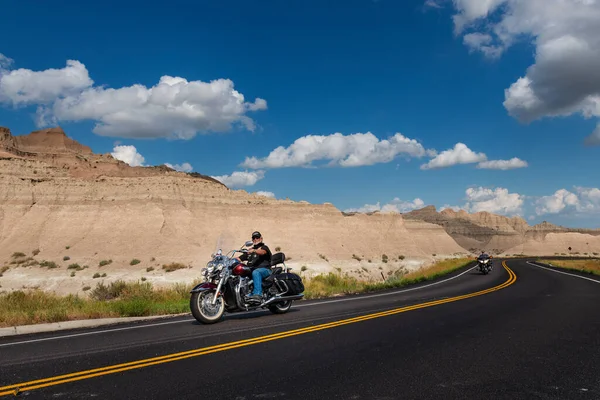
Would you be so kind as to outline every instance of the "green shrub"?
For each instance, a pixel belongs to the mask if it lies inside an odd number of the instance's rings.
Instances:
[[[86,268],[88,266],[82,267],[77,263],[73,263],[68,266],[67,269],[73,269],[77,271],[80,271]]]

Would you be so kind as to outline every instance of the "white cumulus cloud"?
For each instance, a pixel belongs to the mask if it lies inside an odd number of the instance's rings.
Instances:
[[[477,212],[486,211],[492,213],[507,215],[518,215],[522,213],[522,207],[524,203],[525,196],[515,193],[510,193],[508,189],[499,187],[494,189],[479,187],[466,189],[466,203],[463,208],[469,212]]]
[[[273,192],[265,191],[259,191],[255,193],[257,194],[257,195],[266,197],[271,198],[275,198],[275,194]]]
[[[457,143],[453,148],[442,152],[425,164],[421,165],[421,169],[425,170],[432,169],[444,168],[460,164],[465,164],[481,162],[487,160],[485,153],[476,153],[471,150],[463,143]]]
[[[520,168],[524,168],[528,166],[527,162],[515,157],[509,160],[493,160],[480,162],[477,166],[477,168],[481,169],[485,169],[506,170]]]
[[[371,132],[346,135],[336,133],[329,135],[308,135],[297,139],[287,148],[282,146],[275,148],[266,158],[247,157],[241,167],[256,169],[261,168],[308,167],[317,161],[329,161],[329,166],[354,167],[391,162],[396,156],[419,157],[436,154],[432,151],[427,150],[417,141],[406,137],[399,133],[387,139],[380,140]]]
[[[0,77],[0,102],[11,104],[17,106],[43,104],[47,104],[70,95],[76,95],[93,85],[94,82],[90,79],[87,69],[83,64],[75,60],[68,60],[65,67],[60,69],[49,69],[42,71],[34,71],[22,68],[4,72]]]
[[[113,152],[110,154],[116,159],[122,161],[128,164],[133,167],[140,166],[144,166],[145,159],[137,150],[135,146],[131,145],[118,145],[113,148]]]
[[[593,133],[585,139],[585,144],[590,145],[600,145],[600,123],[599,123]]]
[[[520,40],[530,40],[535,47],[535,63],[505,91],[504,105],[508,113],[524,123],[545,117],[566,116],[579,113],[586,118],[600,117],[600,1],[596,0],[453,0],[457,13],[454,17],[455,32],[465,34],[463,40],[470,49],[478,50],[489,56],[495,57]],[[600,145],[600,133],[598,128],[586,140],[587,145]]]
[[[379,201],[375,204],[365,204],[363,207],[346,209],[345,212],[352,212],[367,213],[372,212],[379,211],[383,213],[387,213],[391,212],[402,213],[408,212],[417,209],[422,208],[426,205],[423,200],[419,198],[416,198],[412,201],[403,201],[398,198],[394,198],[392,201],[382,206]]]
[[[8,68],[13,64],[14,60],[13,60],[10,58],[1,53],[0,54],[0,75],[2,75],[2,71]]]
[[[192,172],[193,168],[191,164],[187,162],[185,162],[181,164],[177,164],[173,165],[169,163],[165,163],[166,166],[177,171],[184,172]]]
[[[219,181],[228,187],[236,187],[251,186],[255,185],[258,181],[264,178],[264,171],[236,171],[229,175],[213,176],[211,177]]]
[[[454,206],[447,204],[444,205],[444,206],[440,208],[440,211],[444,211],[446,209],[450,209],[456,212],[457,212],[463,209],[462,207],[458,206]]]
[[[479,51],[491,58],[495,58],[501,55],[503,48],[493,45],[493,39],[491,35],[477,32],[475,33],[470,33],[465,35],[463,39],[464,44],[469,48],[471,52]]]
[[[240,125],[251,131],[255,130],[255,122],[246,114],[267,109],[267,102],[259,97],[253,102],[246,101],[244,95],[234,89],[234,83],[228,79],[218,79],[208,82],[187,80],[181,77],[162,76],[154,86],[149,87],[139,84],[118,88],[95,86],[84,64],[75,60],[68,60],[65,68],[34,71],[26,69],[0,70],[0,103],[22,106],[38,105],[36,121],[41,126],[62,121],[74,121],[91,120],[96,122],[94,132],[100,135],[130,138],[154,138],[163,137],[189,139],[200,133],[229,131],[232,127]],[[0,63],[5,68],[9,67],[8,57],[2,56]]]
[[[547,196],[543,196],[537,199],[535,203],[536,206],[535,210],[537,215],[571,213],[585,214],[596,213],[600,213],[600,189],[596,188],[575,187],[575,192],[564,189],[557,190],[554,194]]]

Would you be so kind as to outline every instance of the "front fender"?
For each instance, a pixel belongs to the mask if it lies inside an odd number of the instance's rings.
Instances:
[[[204,282],[195,286],[190,292],[191,293],[195,293],[209,290],[213,290],[217,288],[217,285],[213,284],[215,283],[208,282]]]

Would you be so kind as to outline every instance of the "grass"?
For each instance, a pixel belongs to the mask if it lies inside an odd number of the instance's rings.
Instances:
[[[86,265],[82,267],[77,263],[73,263],[68,266],[67,269],[75,270],[76,271],[80,271],[85,269],[89,267]]]
[[[130,265],[136,265],[140,263],[141,261],[138,259],[133,259],[130,261]]]
[[[574,260],[566,260],[544,259],[538,259],[537,261],[541,263],[550,264],[553,266],[568,270],[582,272],[596,275],[600,275],[600,259]]]
[[[141,281],[130,283],[116,281],[109,284],[100,281],[93,290],[90,286],[82,287],[83,295],[60,296],[37,289],[0,294],[0,327],[93,318],[164,315],[189,312],[189,291],[197,282],[193,282],[188,285],[177,284],[167,288],[154,288],[149,281]],[[463,258],[441,261],[430,267],[409,273],[402,268],[393,273],[384,282],[364,282],[340,273],[321,275],[305,281],[305,298],[309,299],[355,293],[367,292],[400,287],[436,278],[462,267],[472,260]],[[174,263],[162,267],[175,265],[186,266],[182,264]]]
[[[195,283],[187,285],[179,284],[167,289],[158,289],[153,287],[151,283],[145,282],[126,283],[121,280],[107,285],[100,283],[92,290],[88,285],[82,289],[86,294],[82,296],[77,295],[61,296],[39,290],[27,291],[17,291],[6,294],[0,294],[0,327],[93,318],[163,315],[189,312],[189,292]]]
[[[459,258],[440,261],[431,266],[408,273],[404,269],[400,269],[393,273],[390,272],[389,276],[384,282],[372,282],[362,281],[355,278],[338,274],[330,273],[326,275],[319,275],[309,280],[305,278],[304,282],[305,290],[304,294],[306,299],[312,299],[351,294],[361,293],[403,287],[412,284],[435,279],[441,276],[445,275],[465,266],[474,260],[467,258]]]
[[[146,270],[148,272],[150,272],[154,270],[154,267],[147,267]]]
[[[38,265],[39,263],[38,261],[31,257],[25,257],[25,255],[24,255],[17,257],[13,257],[13,260],[9,263],[12,265],[16,265],[20,267],[26,267]],[[17,254],[24,254],[22,253],[14,253]]]
[[[8,270],[9,270],[9,267],[8,266],[4,266],[0,268],[0,277],[2,277],[4,273]]]

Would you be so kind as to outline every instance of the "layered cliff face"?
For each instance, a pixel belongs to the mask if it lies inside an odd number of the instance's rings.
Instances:
[[[400,214],[360,215],[345,216],[331,204],[315,205],[304,202],[272,199],[238,190],[231,190],[211,178],[196,174],[177,172],[165,167],[130,167],[108,155],[94,155],[90,149],[71,140],[59,129],[51,129],[16,138],[5,130],[0,132],[0,262],[10,266],[15,251],[34,256],[34,262],[52,261],[61,267],[53,270],[37,267],[11,267],[0,280],[3,288],[22,287],[20,281],[60,291],[78,291],[85,283],[80,277],[92,278],[95,272],[107,273],[107,279],[140,279],[147,267],[156,269],[148,277],[151,281],[188,280],[197,277],[213,251],[237,248],[247,240],[252,231],[259,230],[274,251],[280,248],[297,268],[307,264],[309,270],[326,271],[338,266],[347,270],[366,268],[379,275],[379,265],[385,271],[431,262],[436,257],[467,253],[440,226],[423,221],[406,221]],[[173,262],[183,263],[194,268],[160,275],[161,265]],[[66,267],[74,263],[90,267],[71,278]],[[102,260],[113,260],[108,266],[98,267]],[[385,253],[390,261],[382,264],[381,259]],[[132,259],[139,259],[141,264],[129,265]]]
[[[586,229],[570,229],[543,222],[534,226],[529,226],[525,220],[520,217],[507,217],[484,212],[470,214],[462,210],[458,211],[447,209],[437,212],[434,206],[429,206],[422,209],[413,211],[402,215],[407,220],[422,220],[442,226],[462,247],[472,252],[487,251],[496,254],[504,254],[551,255],[564,252],[572,255],[576,252],[575,248],[587,250],[576,251],[580,254],[600,254],[600,230]]]

